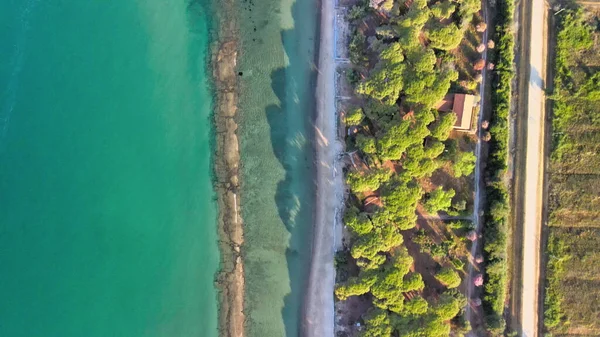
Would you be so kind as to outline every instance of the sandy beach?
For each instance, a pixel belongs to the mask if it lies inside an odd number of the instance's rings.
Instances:
[[[217,178],[216,188],[219,208],[219,231],[222,260],[221,270],[217,281],[220,292],[220,307],[219,326],[220,336],[235,337],[244,336],[244,269],[241,254],[241,246],[243,242],[243,227],[238,199],[239,187],[239,166],[240,160],[236,118],[238,100],[236,68],[238,51],[238,46],[236,34],[237,28],[235,21],[230,19],[232,1],[225,1],[222,5],[222,13],[218,44],[213,57],[214,77],[217,94],[217,102],[215,114],[216,138],[215,171]]]
[[[337,116],[335,106],[334,18],[335,14],[334,1],[330,0],[321,2],[321,23],[316,96],[315,139],[317,189],[314,232],[311,267],[306,295],[303,319],[303,335],[309,337],[334,337],[334,300],[333,295],[335,280],[335,271],[333,262],[336,243],[336,238],[340,239],[340,225],[336,220],[339,216],[339,208],[341,204],[343,181],[343,176],[338,159],[343,146],[337,139]]]

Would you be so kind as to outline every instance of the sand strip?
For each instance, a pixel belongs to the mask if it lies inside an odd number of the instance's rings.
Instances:
[[[221,2],[221,14],[218,44],[213,55],[212,64],[214,68],[213,74],[217,93],[215,117],[216,138],[215,173],[217,178],[216,187],[219,209],[219,217],[218,221],[222,261],[221,270],[218,276],[217,284],[220,291],[220,301],[219,324],[220,336],[233,337],[239,337],[244,336],[244,273],[240,247],[243,243],[243,226],[240,214],[239,185],[239,145],[237,137],[237,125],[235,120],[238,100],[236,67],[237,57],[237,28],[236,23],[233,19],[233,2],[229,0]]]
[[[317,187],[314,232],[311,267],[305,301],[302,331],[305,337],[334,337],[334,301],[333,294],[335,281],[334,256],[336,234],[339,230],[335,227],[342,196],[342,172],[337,158],[343,146],[337,139],[337,116],[335,106],[335,73],[334,50],[335,45],[334,30],[335,4],[333,0],[324,0],[321,4],[321,13],[320,40],[316,94],[315,138],[314,142],[316,154]]]

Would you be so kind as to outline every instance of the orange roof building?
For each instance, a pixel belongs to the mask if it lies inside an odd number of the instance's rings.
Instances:
[[[467,94],[448,94],[441,101],[436,104],[436,110],[443,112],[454,112],[457,116],[457,120],[454,126],[454,130],[468,132],[472,131],[472,125],[473,111],[475,103],[475,96]]]

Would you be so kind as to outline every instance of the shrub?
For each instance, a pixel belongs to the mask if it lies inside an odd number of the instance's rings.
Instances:
[[[344,120],[346,125],[349,126],[356,126],[360,125],[364,118],[365,117],[362,108],[358,107],[352,110],[345,115]]]
[[[476,157],[474,153],[470,152],[459,152],[456,160],[452,167],[453,171],[454,177],[458,178],[464,176],[468,176],[474,171],[476,164]]]
[[[459,286],[461,282],[461,278],[460,276],[454,269],[450,268],[442,268],[437,274],[436,272],[435,278],[447,287],[451,289],[451,288],[455,288]]]
[[[450,189],[445,192],[441,186],[429,193],[428,197],[425,202],[424,206],[428,213],[434,213],[440,211],[446,211],[450,209],[452,203],[452,199],[455,195],[455,191],[452,189]]]

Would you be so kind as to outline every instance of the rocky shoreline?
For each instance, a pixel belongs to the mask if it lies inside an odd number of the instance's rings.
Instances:
[[[220,3],[221,11],[218,39],[213,55],[212,64],[214,69],[213,73],[216,91],[216,106],[214,118],[215,127],[216,149],[214,168],[217,180],[215,185],[218,199],[219,213],[218,221],[222,262],[217,284],[220,291],[219,326],[220,336],[227,337],[239,337],[244,336],[244,270],[241,254],[241,246],[243,242],[243,232],[239,201],[239,166],[240,160],[236,118],[238,97],[236,68],[238,43],[236,22],[233,18],[233,4],[231,0],[227,0]]]

